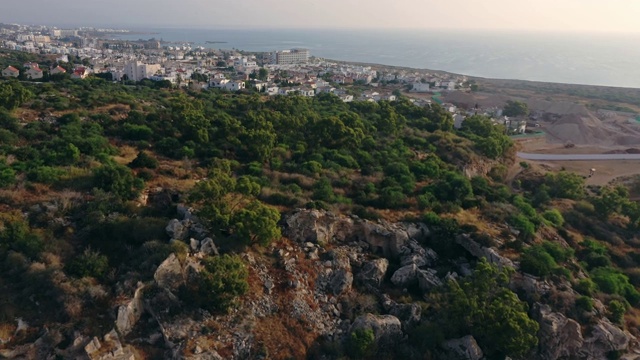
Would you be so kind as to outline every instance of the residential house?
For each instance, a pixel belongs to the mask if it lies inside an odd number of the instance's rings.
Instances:
[[[27,78],[33,80],[42,79],[43,77],[43,71],[38,67],[32,67],[25,71],[25,73]]]
[[[225,84],[223,88],[229,91],[237,91],[243,89],[245,89],[245,83],[244,81],[232,80],[234,81],[229,81]]]
[[[88,72],[86,68],[84,67],[80,67],[76,68],[71,76],[71,78],[76,79],[85,79],[88,74]]]
[[[352,102],[354,100],[354,96],[352,95],[344,94],[339,96],[342,101],[346,103],[347,102]]]
[[[279,95],[279,87],[275,86],[269,86],[266,91],[269,96]]]
[[[9,66],[3,70],[2,71],[2,76],[5,77],[12,77],[17,78],[20,74],[19,70],[16,68],[12,66]]]
[[[57,66],[51,70],[50,73],[52,75],[61,74],[66,73],[66,70],[60,66]]]
[[[215,78],[210,79],[209,87],[212,88],[225,88],[226,85],[230,80],[223,78],[217,78],[213,77]]]
[[[413,92],[417,92],[422,93],[431,91],[430,90],[430,84],[428,83],[416,82],[418,83],[414,83],[411,91]]]
[[[448,91],[452,91],[455,90],[456,85],[455,81],[443,81],[440,83],[440,87]]]

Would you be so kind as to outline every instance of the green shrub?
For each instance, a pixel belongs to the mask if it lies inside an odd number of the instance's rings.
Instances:
[[[548,210],[543,213],[543,218],[550,222],[552,224],[556,227],[561,227],[564,223],[564,219],[561,213],[556,209],[551,209],[553,210]]]
[[[0,188],[5,188],[11,185],[15,182],[16,174],[14,170],[10,167],[3,162],[5,161],[0,160]]]
[[[596,268],[591,271],[591,276],[593,280],[598,286],[601,291],[610,294],[616,294],[622,296],[633,305],[638,303],[640,300],[640,294],[629,282],[628,277],[619,271],[611,267],[599,267],[601,268]]]
[[[366,357],[370,355],[374,352],[375,342],[375,338],[373,330],[369,329],[364,330],[357,330],[351,333],[348,339],[347,348],[348,352],[352,357],[356,359],[360,359]]]
[[[29,170],[26,175],[29,181],[37,182],[47,184],[52,184],[58,182],[63,175],[65,174],[65,170],[59,168],[46,166],[42,166]]]
[[[225,255],[204,259],[204,269],[198,273],[196,281],[190,282],[187,286],[188,295],[194,300],[196,305],[212,312],[226,312],[236,304],[239,296],[245,295],[249,288],[248,281],[248,271],[241,258],[237,255],[231,255],[225,254]]]
[[[102,279],[105,275],[109,268],[109,263],[108,258],[97,251],[93,251],[88,247],[82,254],[71,261],[67,268],[68,272],[73,275],[79,277],[93,277],[97,279]]]
[[[133,199],[139,192],[144,185],[142,180],[134,177],[130,169],[124,166],[116,164],[107,164],[94,170],[93,174],[94,178],[94,186],[102,190],[113,193],[124,199]]]
[[[557,266],[557,264],[553,257],[542,248],[543,247],[536,246],[528,248],[524,251],[521,257],[521,270],[527,273],[538,276],[545,277],[551,275],[553,271]]]
[[[595,292],[597,288],[596,284],[590,279],[589,278],[585,278],[580,280],[573,286],[575,290],[582,294],[589,296],[592,296]]]
[[[594,303],[592,298],[588,296],[581,296],[576,299],[575,303],[575,307],[581,311],[590,312],[593,310],[593,305]]]
[[[609,319],[613,322],[617,324],[622,324],[623,319],[627,309],[626,305],[622,302],[617,300],[612,300],[608,305],[609,315]]]
[[[140,151],[137,155],[137,157],[128,164],[129,167],[134,168],[144,168],[153,169],[157,168],[159,164],[158,160],[150,155],[143,151]]]

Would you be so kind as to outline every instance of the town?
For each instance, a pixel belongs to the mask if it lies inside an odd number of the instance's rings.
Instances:
[[[153,39],[132,41],[114,40],[113,35],[128,33],[128,30],[87,28],[61,29],[55,27],[0,24],[0,48],[45,56],[49,60],[47,64],[28,62],[21,64],[10,64],[0,72],[3,78],[15,78],[25,81],[59,81],[67,78],[81,80],[91,76],[113,81],[136,83],[149,80],[161,87],[187,87],[191,89],[219,89],[223,91],[256,91],[270,96],[291,95],[311,97],[323,93],[332,93],[343,101],[394,101],[401,95],[407,96],[411,102],[419,106],[429,106],[436,102],[453,115],[455,128],[460,128],[466,116],[479,114],[489,116],[494,123],[504,125],[509,134],[525,134],[528,123],[524,113],[512,113],[512,117],[504,116],[502,107],[493,106],[484,108],[467,104],[444,102],[441,95],[455,91],[472,92],[477,86],[465,76],[436,71],[408,69],[379,65],[363,65],[315,57],[306,49],[275,50],[270,53],[258,53],[235,50],[211,49],[189,43],[172,43]]]

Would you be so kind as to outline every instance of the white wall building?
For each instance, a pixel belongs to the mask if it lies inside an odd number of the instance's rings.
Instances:
[[[288,65],[295,64],[308,63],[310,55],[309,50],[305,49],[292,49],[290,50],[277,51],[273,53],[272,62],[278,65]]]
[[[124,70],[124,74],[127,76],[128,80],[137,81],[141,81],[142,79],[149,78],[157,73],[161,70],[161,65],[157,64],[145,64],[138,61],[129,62],[125,65]]]
[[[430,87],[429,83],[423,83],[419,82],[413,84],[413,87],[411,91],[416,92],[422,93],[423,92],[428,92],[430,91]]]

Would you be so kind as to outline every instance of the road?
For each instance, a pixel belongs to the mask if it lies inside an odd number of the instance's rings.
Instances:
[[[517,157],[527,160],[538,161],[590,161],[623,160],[640,160],[640,154],[550,154],[528,153],[518,152]]]

